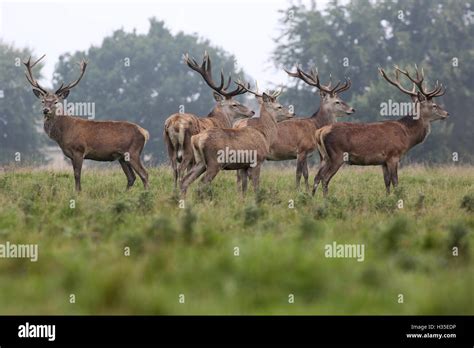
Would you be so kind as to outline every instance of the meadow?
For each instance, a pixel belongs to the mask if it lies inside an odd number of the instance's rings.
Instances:
[[[75,194],[72,170],[54,171],[26,168],[9,168],[0,174],[0,242],[38,244],[39,252],[37,263],[26,259],[0,259],[0,314],[435,314],[474,314],[474,168],[467,166],[405,166],[399,171],[400,187],[390,196],[386,195],[380,168],[344,167],[331,182],[329,199],[324,200],[320,191],[315,197],[294,189],[294,167],[263,167],[260,193],[255,195],[251,189],[244,199],[237,193],[234,172],[220,173],[208,190],[199,190],[193,184],[183,206],[173,191],[171,171],[167,166],[150,169],[150,191],[144,191],[140,181],[129,191],[125,191],[126,179],[117,165],[103,169],[86,168],[83,172],[82,194]],[[334,242],[365,245],[365,258],[361,263],[352,258],[325,258],[325,246]],[[457,248],[458,256],[453,255],[453,248]]]

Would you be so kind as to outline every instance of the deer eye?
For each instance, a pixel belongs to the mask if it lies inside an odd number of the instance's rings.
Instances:
[[[433,108],[435,108],[436,110],[437,106],[436,103],[435,105],[434,103]]]

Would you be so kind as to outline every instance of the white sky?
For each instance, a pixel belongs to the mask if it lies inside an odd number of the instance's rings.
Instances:
[[[278,20],[281,16],[278,11],[289,6],[291,0],[161,0],[149,1],[115,0],[51,1],[36,0],[22,1],[0,0],[0,36],[6,43],[13,43],[18,47],[29,47],[38,55],[46,54],[44,74],[45,78],[44,84],[50,86],[55,63],[61,53],[87,49],[92,45],[100,45],[104,37],[109,36],[114,30],[122,28],[128,32],[136,28],[138,33],[147,33],[149,26],[149,18],[154,17],[164,21],[167,27],[173,32],[197,33],[201,37],[209,39],[213,45],[219,46],[236,56],[238,65],[260,82],[263,86],[269,82],[276,84],[287,82],[287,74],[276,70],[270,60],[272,51],[275,46],[273,39],[278,36]],[[320,9],[329,0],[318,0],[317,4]],[[307,4],[309,0],[302,0]]]

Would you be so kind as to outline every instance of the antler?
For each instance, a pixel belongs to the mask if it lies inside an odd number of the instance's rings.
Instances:
[[[234,83],[247,92],[248,92],[256,96],[261,98],[263,97],[263,93],[259,93],[257,81],[255,81],[256,90],[254,91],[253,92],[250,88],[250,84],[242,81],[241,79],[240,79],[235,82]],[[279,90],[276,90],[270,93],[271,92],[266,92],[266,93],[272,100],[276,100],[281,94],[283,90],[281,87]]]
[[[63,82],[60,87],[56,90],[55,94],[60,95],[58,94],[62,94],[67,91],[71,89],[77,85],[80,81],[84,75],[88,62],[84,59],[79,63],[78,64],[80,67],[81,72],[79,78],[65,86]]]
[[[41,57],[32,64],[31,63],[31,55],[28,60],[23,62],[27,70],[25,74],[26,77],[29,83],[35,88],[41,91],[42,93],[47,94],[47,90],[40,86],[36,79],[33,76],[32,72],[32,68],[40,61],[46,56],[44,55]]]
[[[203,78],[208,85],[212,89],[227,99],[229,99],[237,95],[243,94],[248,91],[240,86],[238,86],[235,90],[231,91],[227,91],[230,85],[232,80],[231,76],[229,76],[226,84],[224,87],[225,79],[224,74],[221,69],[220,76],[220,84],[217,86],[214,82],[212,76],[212,71],[211,60],[206,50],[204,56],[203,61],[200,66],[193,57],[191,57],[186,53],[184,57],[186,64],[193,70],[199,73]]]
[[[395,86],[400,90],[405,93],[411,96],[416,97],[418,96],[417,90],[427,99],[444,95],[445,91],[442,85],[437,80],[434,88],[430,91],[426,91],[423,85],[424,79],[424,72],[423,68],[419,71],[416,64],[415,67],[416,78],[411,76],[409,72],[401,69],[395,64],[395,81],[389,78],[388,76],[382,68],[379,68],[379,71],[384,78],[391,84]],[[399,73],[405,75],[413,84],[413,88],[410,90],[408,90],[401,85],[399,78]]]
[[[320,90],[326,93],[333,95],[343,92],[351,87],[351,79],[345,78],[344,85],[340,86],[341,82],[339,81],[336,86],[332,87],[332,77],[330,74],[330,81],[328,85],[323,85],[320,83],[319,74],[316,68],[311,69],[309,73],[303,71],[300,66],[296,66],[297,72],[292,72],[284,69],[286,73],[293,77],[296,77],[302,80],[306,83],[312,86],[316,87]]]

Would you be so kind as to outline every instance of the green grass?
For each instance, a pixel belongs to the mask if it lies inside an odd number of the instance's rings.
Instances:
[[[256,198],[252,191],[244,200],[236,191],[234,171],[219,174],[207,195],[198,195],[195,185],[190,188],[185,209],[181,209],[173,192],[170,168],[165,167],[150,170],[151,190],[145,193],[139,180],[131,191],[125,192],[126,178],[119,169],[85,169],[83,175],[83,193],[75,195],[72,173],[17,169],[0,174],[0,243],[36,243],[40,246],[38,262],[21,259],[0,259],[0,314],[474,314],[474,216],[474,171],[472,167],[407,167],[399,170],[400,187],[395,194],[386,197],[380,168],[343,167],[331,183],[329,200],[323,200],[319,192],[315,198],[294,190],[294,170],[267,166],[262,171],[261,194]],[[365,244],[365,260],[359,263],[354,259],[332,259],[324,257],[324,245],[334,242]],[[459,247],[459,257],[452,256],[452,246]],[[288,294],[294,294],[295,303],[288,303]],[[77,297],[74,305],[69,302],[70,293]],[[185,304],[179,303],[179,294],[185,294]],[[288,208],[290,198],[295,201],[295,209]],[[398,294],[404,294],[404,303],[398,303]],[[397,207],[399,198],[403,200],[403,210]],[[240,255],[234,256],[234,247],[239,247]],[[130,256],[123,255],[126,247],[130,248]],[[75,200],[75,209],[70,208],[71,199]]]

